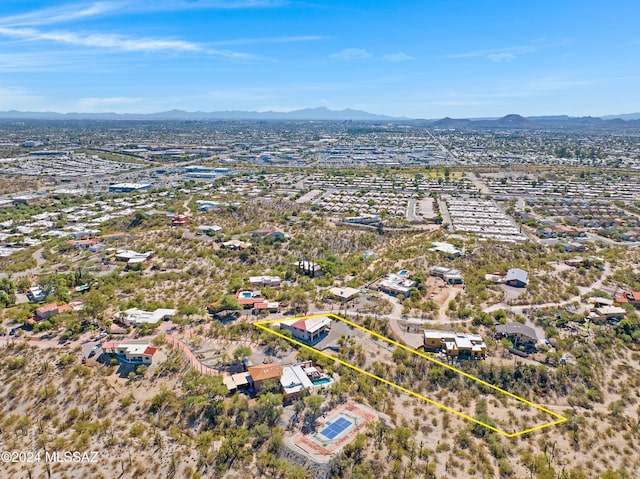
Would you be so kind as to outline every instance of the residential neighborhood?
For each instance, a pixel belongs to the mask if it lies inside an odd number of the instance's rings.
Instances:
[[[593,133],[605,150],[601,172],[546,153],[538,165],[519,143],[560,145],[549,132],[492,133],[435,127],[337,123],[170,123],[164,131],[158,124],[127,126],[131,140],[98,139],[79,130],[73,139],[60,129],[52,141],[37,124],[5,148],[16,151],[0,181],[0,231],[0,373],[4,374],[7,399],[0,428],[21,444],[41,443],[44,434],[70,447],[79,439],[118,456],[107,477],[148,475],[153,466],[161,477],[295,477],[285,463],[300,466],[300,478],[354,477],[358,454],[377,467],[383,477],[536,477],[544,464],[576,470],[588,446],[602,452],[615,441],[621,458],[631,449],[635,421],[633,393],[636,340],[640,337],[637,232],[638,214],[633,136]],[[66,161],[83,158],[79,149],[92,151],[82,160],[108,169],[91,177],[63,167]],[[136,441],[149,445],[130,461],[126,452]],[[160,462],[147,449],[181,459]],[[18,175],[17,164],[28,156],[26,174]],[[199,132],[196,144],[175,140]],[[577,144],[582,132],[561,133]],[[491,158],[479,140],[500,151]],[[610,466],[625,467],[616,455]],[[556,436],[557,445],[540,441]],[[546,450],[534,469],[527,468]],[[46,404],[57,404],[55,417]]]

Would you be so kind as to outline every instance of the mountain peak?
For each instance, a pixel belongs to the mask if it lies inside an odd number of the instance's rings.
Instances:
[[[536,123],[535,122],[524,117],[518,114],[509,114],[505,116],[494,121],[496,126],[511,126],[515,127],[530,126]]]

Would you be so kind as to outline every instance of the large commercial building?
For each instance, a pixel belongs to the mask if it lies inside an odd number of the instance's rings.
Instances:
[[[109,186],[109,191],[113,193],[126,193],[136,191],[149,190],[153,185],[149,183],[120,183],[118,184],[113,184]]]

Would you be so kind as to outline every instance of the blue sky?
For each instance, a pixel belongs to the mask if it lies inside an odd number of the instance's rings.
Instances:
[[[565,0],[526,2],[451,0],[357,1],[289,0],[106,0],[82,2],[18,0],[2,0],[0,7],[0,110],[111,112],[156,112],[175,108],[193,111],[239,110],[282,111],[310,107],[349,108],[417,118],[502,116],[507,113],[593,115],[640,112],[640,32],[637,26],[640,4],[637,0]]]

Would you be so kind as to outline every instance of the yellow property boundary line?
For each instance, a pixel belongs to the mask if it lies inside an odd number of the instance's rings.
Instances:
[[[398,342],[388,338],[343,318],[331,313],[290,318],[260,321],[252,323],[257,327],[297,345],[333,360],[360,373],[373,378],[402,391],[475,423],[510,438],[538,430],[565,422],[567,418],[542,406],[525,399],[447,364]],[[362,369],[352,364],[330,355],[315,348],[285,335],[266,326],[268,325],[288,321],[315,318],[318,317],[329,317],[341,321],[350,326],[361,330],[398,347],[424,358],[434,363],[457,373],[546,413],[558,418],[557,420],[527,429],[513,433],[509,433],[429,398]]]

